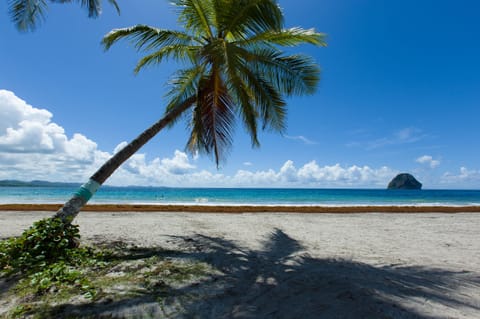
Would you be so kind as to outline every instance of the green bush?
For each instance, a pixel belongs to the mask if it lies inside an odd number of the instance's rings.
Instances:
[[[61,261],[71,262],[76,258],[81,251],[73,248],[78,246],[80,236],[78,226],[64,223],[59,219],[46,218],[36,222],[19,237],[8,239],[0,242],[0,271],[14,272],[17,271],[27,271],[45,267],[56,262]]]

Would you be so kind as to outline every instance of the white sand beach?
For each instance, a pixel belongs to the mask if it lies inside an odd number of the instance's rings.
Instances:
[[[310,214],[268,213],[223,214],[217,213],[128,212],[82,212],[76,220],[80,227],[83,241],[94,244],[100,241],[123,241],[143,247],[161,247],[180,251],[192,258],[205,261],[221,272],[221,276],[203,284],[203,296],[187,302],[178,297],[175,306],[179,313],[170,312],[171,317],[184,318],[480,318],[480,213],[462,213],[452,214],[430,213]],[[0,238],[18,235],[35,220],[51,215],[47,212],[24,212],[2,211],[0,215]]]

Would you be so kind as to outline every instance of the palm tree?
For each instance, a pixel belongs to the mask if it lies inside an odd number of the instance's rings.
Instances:
[[[47,0],[9,0],[9,12],[12,20],[18,30],[23,31],[33,31],[42,20],[44,20],[47,8]],[[64,3],[79,2],[82,7],[87,9],[89,18],[97,18],[101,13],[101,7],[102,0],[48,0],[52,3]],[[120,10],[116,0],[106,0],[115,7],[116,11],[120,14]]]
[[[286,104],[285,97],[314,93],[319,79],[319,68],[312,58],[299,54],[285,54],[280,47],[308,44],[324,46],[324,35],[309,29],[295,28],[285,29],[282,11],[275,0],[174,0],[173,4],[178,8],[178,20],[184,27],[183,31],[160,29],[144,25],[113,30],[104,37],[102,42],[106,50],[121,39],[130,39],[137,49],[149,53],[136,64],[135,72],[170,58],[185,67],[174,74],[168,95],[169,100],[163,117],[105,163],[54,216],[69,224],[79,211],[100,186],[116,169],[162,129],[174,123],[183,115],[188,113],[191,131],[187,146],[188,151],[212,154],[217,164],[224,159],[232,143],[232,135],[235,118],[239,116],[251,138],[252,147],[260,146],[257,136],[259,126],[283,133],[285,129]]]

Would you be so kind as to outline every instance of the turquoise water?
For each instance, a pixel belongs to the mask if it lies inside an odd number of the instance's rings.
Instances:
[[[90,203],[157,204],[245,205],[299,205],[303,206],[316,205],[332,206],[377,205],[480,205],[480,190],[396,190],[374,189],[263,189],[225,188],[173,188],[151,187],[106,187],[101,188],[92,199]],[[72,187],[0,187],[0,203],[64,203],[76,189]]]

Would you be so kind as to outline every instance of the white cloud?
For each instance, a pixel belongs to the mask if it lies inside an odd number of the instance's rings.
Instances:
[[[423,133],[421,129],[410,127],[408,128],[404,128],[399,130],[395,132],[390,136],[385,137],[374,140],[366,143],[354,142],[349,143],[350,146],[365,145],[366,149],[371,150],[387,146],[394,145],[408,144],[417,142],[425,138],[427,135]]]
[[[31,106],[11,92],[6,90],[0,90],[0,155],[1,171],[0,178],[10,178],[30,180],[35,179],[74,181],[86,178],[85,174],[92,173],[95,166],[107,158],[110,154],[98,150],[95,142],[80,134],[75,134],[70,139],[62,127],[51,121],[52,115],[49,111]]]
[[[248,161],[246,162],[244,162],[243,165],[246,166],[253,166],[253,163]]]
[[[421,132],[422,131],[416,128],[408,127],[410,128],[405,128],[395,132],[394,136],[396,141],[400,142],[404,142],[408,143],[417,141],[422,138]]]
[[[271,185],[268,187],[277,186],[279,181],[277,173],[272,169],[268,169],[270,170],[253,172],[245,170],[239,170],[233,177],[231,182],[235,186],[242,186],[247,187],[251,186],[256,187],[266,187],[266,185]]]
[[[314,141],[309,139],[304,136],[300,135],[298,136],[294,136],[284,135],[286,139],[297,140],[303,142],[304,144],[311,145],[317,144],[318,143]]]
[[[321,167],[314,161],[313,161],[306,164],[298,170],[298,176],[301,181],[305,183],[316,184],[325,184],[329,187],[334,187],[345,186],[352,187],[371,186],[384,187],[397,172],[387,167],[382,167],[378,169],[374,169],[367,166],[360,167],[355,165],[348,167],[343,167],[339,164],[331,166],[325,166]]]
[[[320,166],[314,161],[309,162],[297,169],[292,160],[287,160],[278,171],[271,169],[253,172],[246,170],[240,170],[228,181],[233,186],[280,187],[382,187],[386,187],[389,181],[397,172],[387,167],[382,167],[378,169],[373,169],[367,166],[360,167],[355,165],[348,167],[344,167],[338,164],[331,166]]]
[[[117,153],[121,150],[126,146],[129,144],[125,141],[122,141],[124,142],[119,143],[114,149],[113,153],[115,154]]]
[[[200,158],[200,154],[199,154],[198,150],[194,152],[193,156],[193,160],[196,161]]]
[[[424,155],[416,159],[416,162],[430,166],[431,168],[435,168],[440,165],[440,161],[438,160],[433,159],[433,157],[429,155]]]
[[[40,109],[34,108],[21,99],[15,96],[13,92],[5,90],[0,90],[0,134],[5,134],[6,130],[9,128],[17,129],[19,124],[23,121],[28,121],[40,123],[44,125],[49,123],[52,116],[50,112],[44,109]]]
[[[59,148],[63,148],[67,141],[62,128],[51,121],[52,114],[46,110],[32,107],[9,91],[4,90],[0,90],[0,151],[23,153],[39,153],[37,152],[48,153],[53,152]]]
[[[389,181],[397,172],[385,166],[378,169],[373,169],[367,166],[361,167],[357,166],[343,167],[338,164],[331,166],[320,167],[315,161],[310,162],[297,169],[292,160],[287,160],[278,171],[273,169],[254,171],[241,169],[231,176],[218,173],[213,173],[206,170],[198,171],[191,163],[186,154],[177,150],[171,159],[162,159],[156,158],[149,162],[145,161],[145,154],[136,154],[123,165],[112,177],[109,183],[115,185],[157,185],[179,187],[183,186],[200,187],[381,187],[385,187]],[[173,162],[177,163],[171,168]]]
[[[161,159],[156,157],[148,162],[146,154],[135,154],[118,169],[115,172],[108,181],[108,184],[121,186],[130,185],[167,186],[172,187],[188,187],[203,186],[207,187],[220,186],[226,186],[228,178],[221,174],[216,174],[203,170],[199,172],[191,162],[186,153],[176,150],[171,158],[165,158]]]
[[[188,155],[178,150],[176,150],[173,158],[169,159],[168,158],[160,160],[162,165],[168,173],[178,175],[185,174],[194,169],[195,169],[195,166],[189,163]]]
[[[279,174],[284,181],[287,182],[297,182],[298,180],[298,174],[297,170],[294,165],[293,161],[289,160],[284,163],[284,164],[281,168]]]
[[[93,159],[92,154],[98,145],[81,134],[76,134],[70,139],[67,137],[63,128],[55,123],[51,122],[52,114],[46,110],[35,108],[16,96],[12,92],[4,90],[0,90],[0,113],[2,117],[0,121],[0,152],[11,153],[30,153],[34,154],[43,153],[56,154],[60,153],[75,158],[86,160]]]
[[[49,111],[31,106],[10,91],[0,90],[0,146],[0,179],[17,179],[26,180],[41,179],[53,181],[70,181],[81,182],[87,180],[91,174],[108,160],[112,154],[99,150],[96,143],[79,133],[75,133],[71,138],[67,136],[64,129],[59,125],[51,121],[52,115]],[[193,172],[197,168],[190,161],[187,154],[176,150],[171,158],[156,158],[148,160],[146,154],[135,154],[119,168],[106,183],[118,185],[154,185],[187,186],[190,178],[198,184],[204,177],[213,180],[219,179],[218,174],[207,174],[203,172]],[[114,154],[128,144],[123,141],[113,150]]]
[[[446,184],[453,187],[474,188],[478,189],[480,182],[480,170],[470,170],[465,167],[461,167],[458,173],[452,173],[448,172],[444,173],[441,179],[441,184]]]

